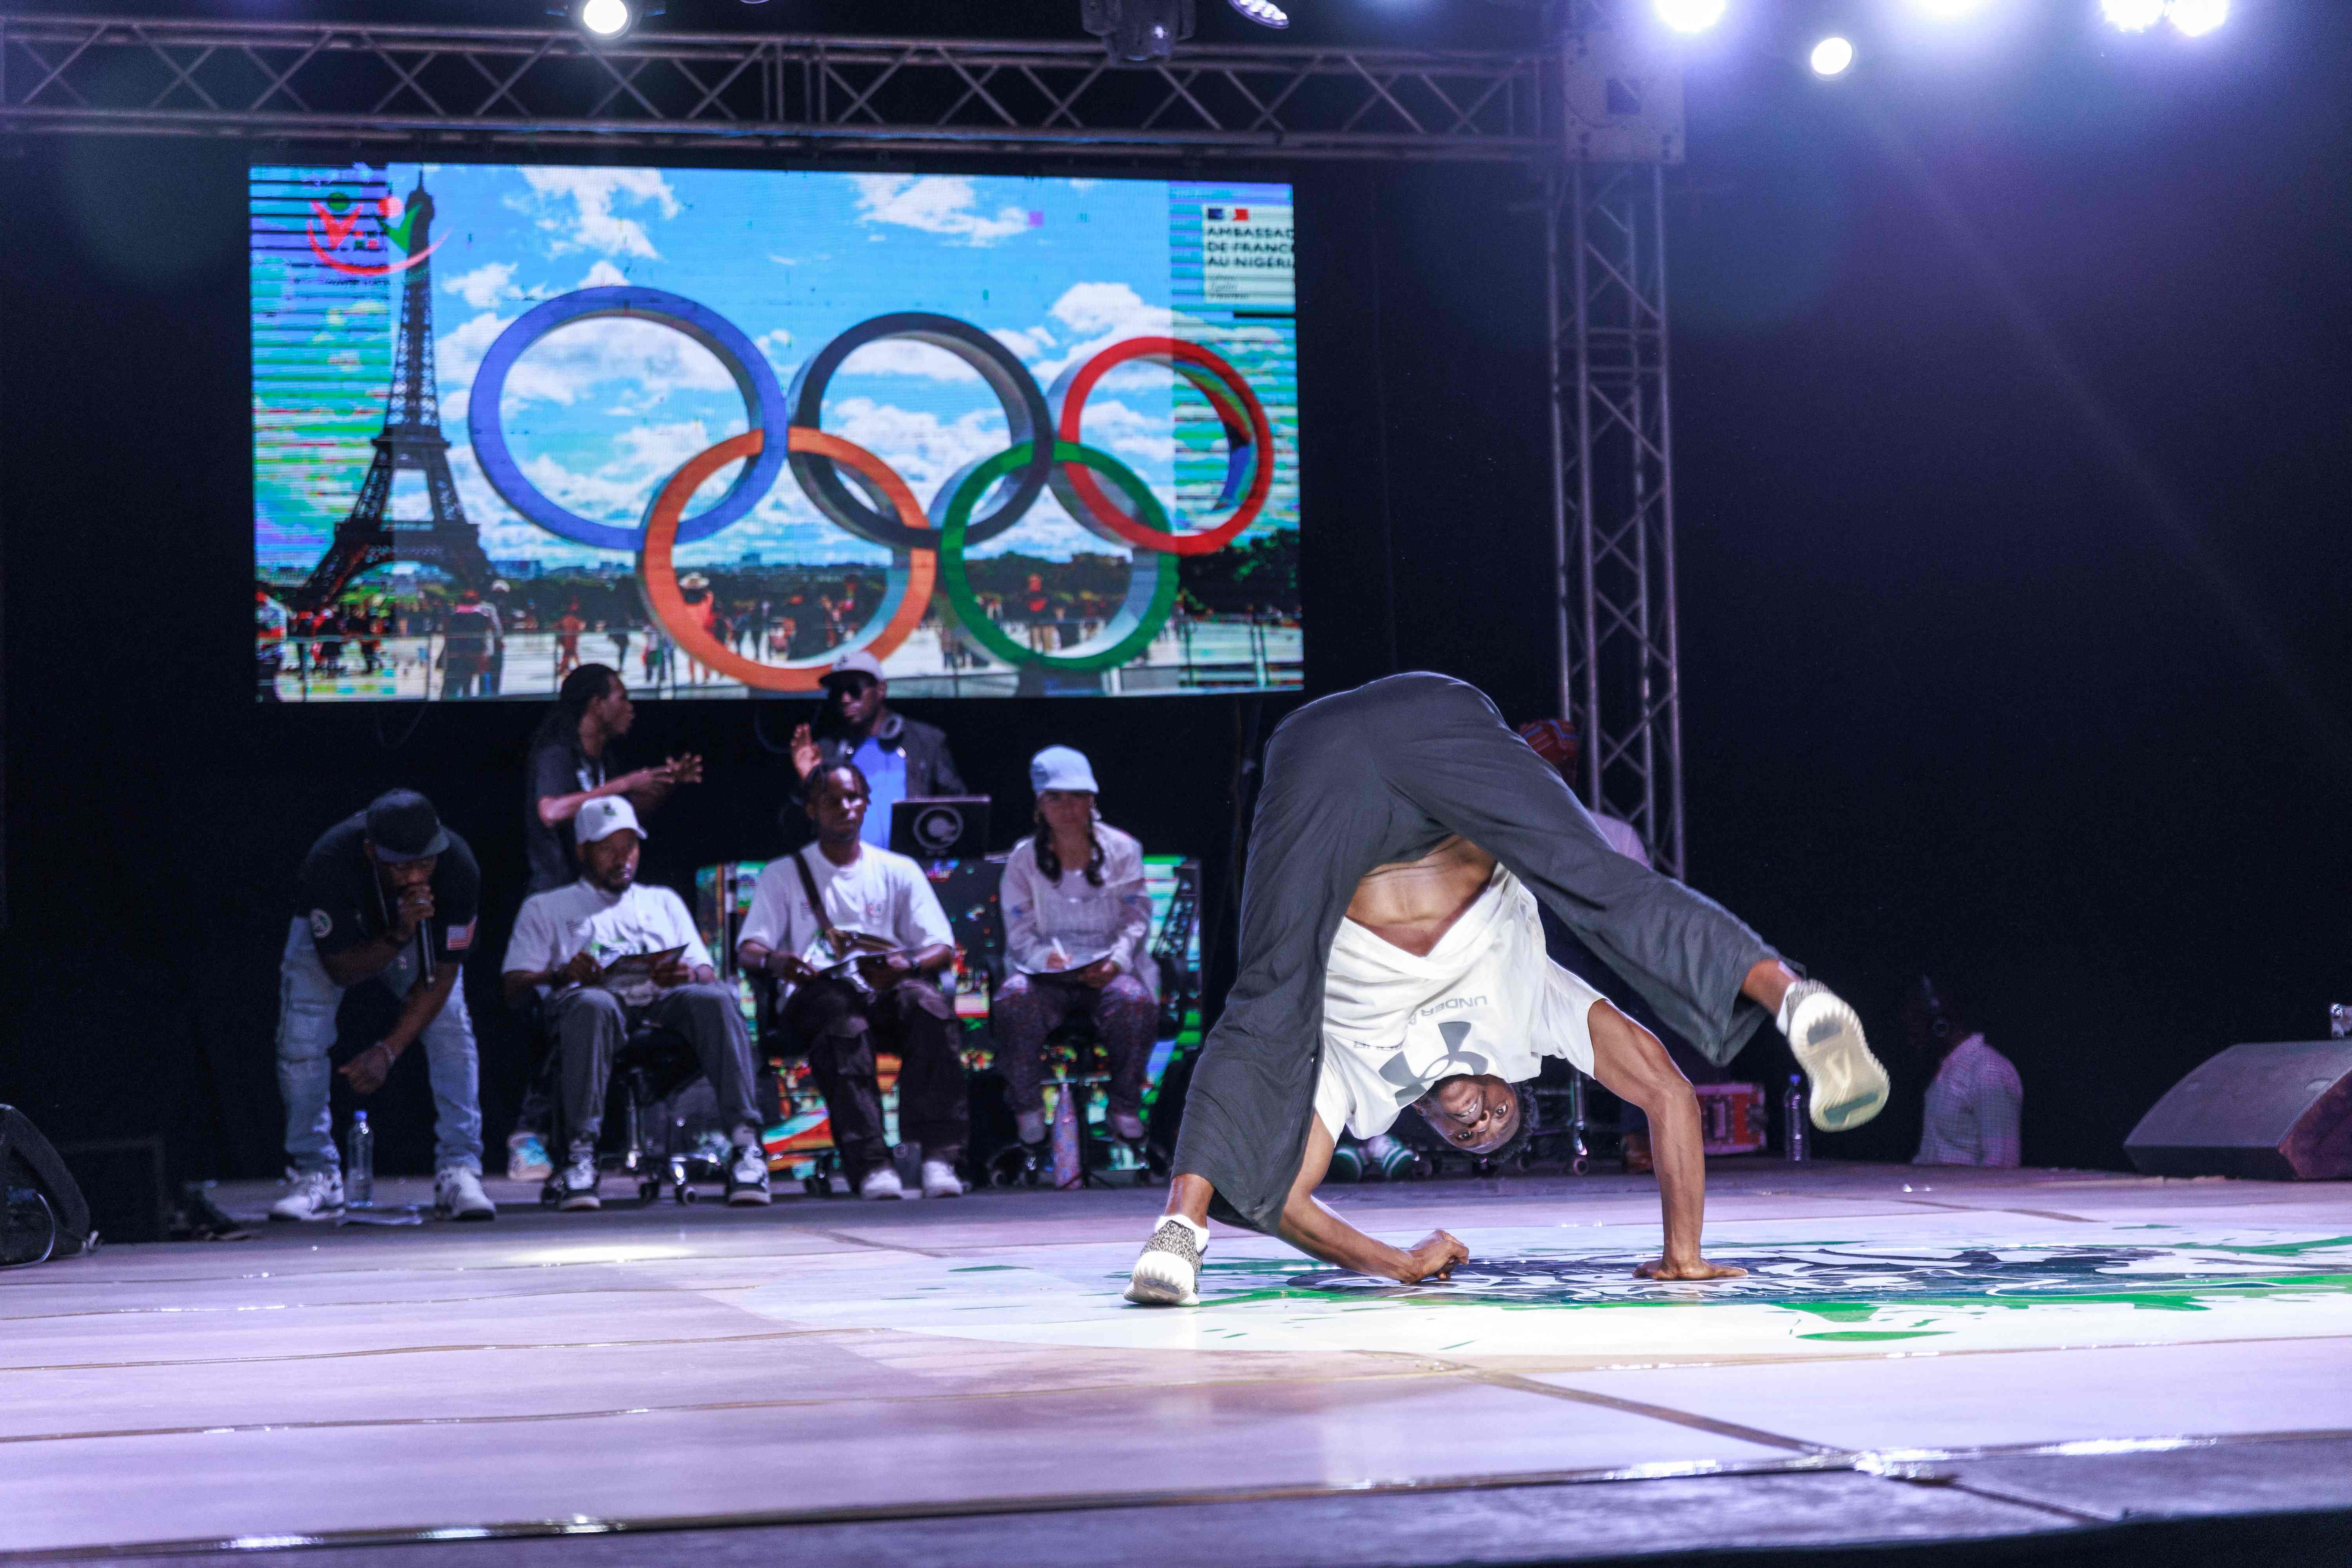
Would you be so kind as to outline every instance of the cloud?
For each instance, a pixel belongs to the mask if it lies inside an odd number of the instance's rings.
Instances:
[[[990,334],[1024,361],[1043,354],[1054,346],[1055,341],[1050,329],[1040,326],[1033,329],[1002,329],[992,331]]]
[[[457,295],[477,310],[489,310],[501,301],[521,297],[510,282],[516,268],[512,263],[492,262],[448,279],[443,284],[444,291]]]
[[[1173,336],[1174,313],[1166,308],[1148,304],[1129,284],[1111,282],[1081,282],[1067,288],[1050,309],[1051,316],[1080,338],[1063,353],[1032,367],[1038,378],[1048,384],[1066,368],[1080,363],[1117,342],[1137,336]],[[1106,379],[1104,386],[1145,384],[1139,378],[1121,371]]]
[[[800,264],[797,258],[788,257],[774,253],[768,253],[768,259],[778,265],[788,267],[796,266]]]
[[[638,522],[659,487],[679,466],[714,443],[705,422],[698,419],[666,425],[642,426],[618,434],[613,458],[587,473],[570,468],[548,454],[536,455],[523,464],[523,472],[544,494],[583,515],[616,523]],[[690,517],[718,500],[740,469],[740,461],[727,465],[705,480],[686,510]]]
[[[617,317],[575,321],[543,336],[518,359],[508,374],[503,401],[509,411],[534,399],[567,406],[600,395],[594,389],[612,384],[633,384],[642,391],[630,404],[638,413],[652,408],[677,391],[735,393],[735,384],[715,355],[681,333],[642,319]],[[436,353],[445,384],[471,383],[489,345],[511,321],[488,313],[473,318],[437,341]]]
[[[581,289],[595,288],[625,286],[629,281],[626,274],[610,261],[600,258],[592,267],[577,286]]]
[[[858,194],[859,219],[863,223],[890,224],[960,239],[966,245],[986,247],[1031,227],[1029,213],[1007,204],[990,217],[973,210],[979,196],[970,180],[955,176],[853,175],[852,182]]]
[[[655,259],[659,255],[640,222],[618,216],[614,211],[616,201],[641,206],[652,203],[665,218],[677,217],[681,208],[674,192],[657,170],[618,168],[592,169],[536,166],[520,171],[537,201],[521,205],[525,211],[536,211],[539,228],[558,237],[549,247],[550,256],[582,249]],[[568,201],[572,209],[566,214],[561,205]]]
[[[950,351],[909,339],[889,337],[862,345],[847,355],[837,374],[916,376],[946,383],[979,383],[980,374]]]

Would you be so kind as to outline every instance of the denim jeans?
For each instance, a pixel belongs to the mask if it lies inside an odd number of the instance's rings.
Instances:
[[[329,1054],[336,1040],[336,1012],[345,988],[336,984],[320,963],[306,919],[293,918],[281,963],[281,1005],[277,1044],[278,1078],[287,1113],[286,1148],[289,1161],[299,1171],[339,1170],[341,1162],[333,1141],[330,1103],[331,1074]],[[436,1169],[481,1170],[481,1123],[478,1090],[478,1050],[461,984],[421,1033],[436,1108]],[[365,984],[382,984],[402,999],[420,982],[414,944],[397,960]]]

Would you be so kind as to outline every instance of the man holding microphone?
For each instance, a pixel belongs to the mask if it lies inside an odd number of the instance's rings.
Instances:
[[[477,928],[481,875],[467,844],[443,826],[431,802],[416,792],[394,789],[320,837],[302,864],[299,900],[281,960],[281,1007],[277,1043],[278,1076],[286,1108],[289,1190],[269,1210],[272,1219],[298,1221],[336,1218],[344,1208],[341,1172],[332,1135],[329,1057],[336,1038],[336,1013],[345,989],[379,981],[404,1003],[391,1031],[337,1071],[362,1098],[381,1088],[398,1056],[422,1038],[436,1109],[436,1210],[443,1218],[490,1221],[497,1212],[480,1185],[481,1142],[477,1047],[460,984],[462,963]]]

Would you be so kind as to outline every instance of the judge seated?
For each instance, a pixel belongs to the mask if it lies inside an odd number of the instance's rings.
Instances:
[[[595,1152],[614,1057],[634,1028],[649,1025],[684,1038],[710,1081],[733,1143],[725,1194],[730,1205],[762,1205],[771,1201],[748,1031],[732,990],[715,982],[712,961],[681,899],[668,889],[636,882],[643,833],[631,803],[616,795],[590,799],[572,821],[582,876],[570,885],[528,898],[519,913],[505,963],[503,983],[509,1003],[520,1006],[536,992],[562,1063],[562,1099],[568,1159],[558,1179],[563,1210],[594,1209],[600,1205]],[[617,958],[672,954],[634,972]]]
[[[898,1124],[904,1140],[920,1148],[924,1197],[952,1197],[964,1192],[955,1168],[966,1139],[969,1113],[952,1005],[935,978],[954,961],[951,930],[937,896],[917,862],[861,838],[872,795],[864,773],[853,763],[819,763],[804,785],[803,806],[817,834],[815,843],[764,867],[739,938],[738,957],[744,970],[768,974],[782,984],[782,1025],[808,1057],[849,1182],[866,1199],[905,1197],[885,1134],[877,1055],[898,1056]]]

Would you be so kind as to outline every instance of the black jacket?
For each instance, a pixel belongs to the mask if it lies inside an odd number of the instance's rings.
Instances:
[[[886,708],[870,736],[881,749],[902,752],[907,766],[906,791],[908,796],[958,795],[968,793],[951,756],[944,732],[937,727],[909,720]],[[788,782],[788,795],[778,817],[789,845],[805,844],[814,834],[798,799],[802,781],[796,776]],[[861,739],[817,729],[814,734],[826,765],[848,759],[861,742]]]

